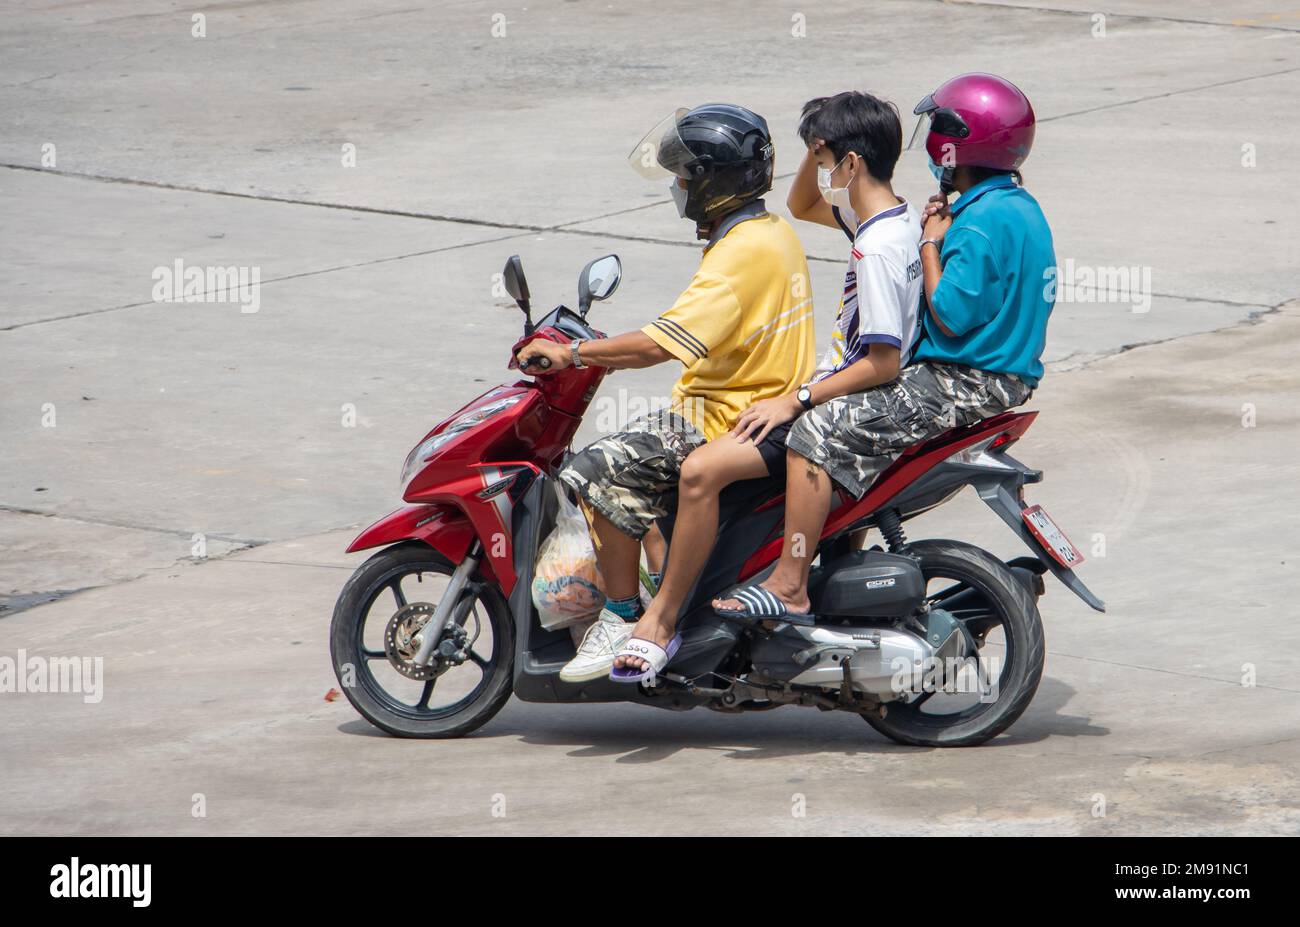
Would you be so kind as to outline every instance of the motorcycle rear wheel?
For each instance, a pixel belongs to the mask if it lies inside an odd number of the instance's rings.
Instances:
[[[424,585],[426,577],[450,577],[455,565],[427,545],[414,543],[395,546],[378,552],[359,567],[342,589],[331,621],[331,657],[341,689],[355,709],[371,723],[394,736],[413,738],[454,738],[464,736],[486,723],[502,708],[513,690],[514,625],[508,605],[497,586],[472,578],[461,595],[461,627],[476,622],[475,635],[463,664],[439,664],[439,675],[429,680],[404,678],[385,649],[382,630],[375,643],[375,618],[387,625],[401,614],[408,595],[434,598],[430,605],[437,605],[436,581]],[[446,686],[454,675],[462,688],[473,682],[466,664],[473,664],[482,676],[463,696],[443,706],[431,704],[438,684]],[[491,656],[483,657],[477,643],[485,626],[490,632]],[[419,692],[411,703],[394,692],[395,687]],[[444,640],[456,631],[450,621]],[[403,583],[411,576],[418,581]]]
[[[898,701],[884,704],[884,717],[869,713],[862,716],[878,732],[901,744],[934,747],[975,746],[986,742],[1011,726],[1029,705],[1037,689],[1043,669],[1045,644],[1041,619],[1033,596],[1002,562],[981,548],[963,542],[935,539],[909,543],[903,552],[917,557],[927,582],[939,579],[954,582],[944,592],[972,589],[981,596],[980,607],[963,609],[955,614],[979,639],[1000,626],[1004,635],[1006,666],[998,679],[997,699],[949,715],[924,712],[925,698],[910,703]],[[943,608],[943,601],[935,601],[936,607]]]

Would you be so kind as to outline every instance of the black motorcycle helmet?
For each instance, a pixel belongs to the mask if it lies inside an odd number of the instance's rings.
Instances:
[[[680,109],[662,121],[638,144],[629,157],[629,163],[642,175],[651,178],[670,176],[686,180],[684,203],[675,192],[682,215],[702,226],[709,225],[743,205],[760,197],[771,188],[774,169],[774,149],[766,121],[754,112],[734,104],[712,103],[689,110]]]

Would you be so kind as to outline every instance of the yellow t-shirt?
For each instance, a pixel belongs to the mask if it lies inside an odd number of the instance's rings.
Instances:
[[[794,230],[782,218],[770,214],[740,222],[704,252],[700,267],[672,308],[642,330],[687,367],[673,389],[673,406],[710,440],[732,429],[741,413],[756,401],[793,392],[810,378],[815,365],[811,283],[804,253]]]

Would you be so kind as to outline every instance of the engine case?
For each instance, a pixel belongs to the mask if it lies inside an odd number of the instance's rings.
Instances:
[[[917,562],[911,557],[878,550],[854,550],[840,556],[823,566],[810,581],[810,595],[813,613],[819,616],[895,619],[913,614],[925,596],[925,581]]]

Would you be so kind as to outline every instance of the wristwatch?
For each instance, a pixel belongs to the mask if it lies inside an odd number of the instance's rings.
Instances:
[[[933,244],[937,249],[942,250],[942,242],[940,239],[930,238],[925,238],[919,244],[918,249],[925,246],[927,244]]]
[[[811,392],[807,383],[800,386],[795,395],[798,400],[805,410],[810,410],[814,408],[814,404],[812,401]]]
[[[581,359],[579,353],[579,346],[583,343],[583,339],[573,339],[570,345],[571,357],[574,368],[582,369],[587,366]]]

